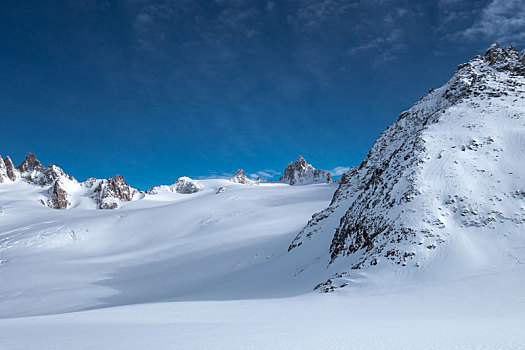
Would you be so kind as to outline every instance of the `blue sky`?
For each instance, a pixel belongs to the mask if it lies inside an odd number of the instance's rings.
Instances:
[[[194,177],[223,176],[243,167],[248,174],[276,174],[300,154],[319,168],[330,169],[358,165],[381,132],[432,87],[441,86],[454,72],[458,64],[484,52],[491,43],[514,44],[520,51],[525,45],[525,0],[473,0],[406,1],[376,0],[361,1],[319,0],[269,1],[231,0],[199,1],[195,0],[47,1],[8,1],[0,13],[0,154],[11,156],[18,164],[30,150],[45,164],[55,163],[80,180],[90,176],[107,177],[120,173],[134,186],[145,189],[157,184],[169,184],[182,175]]]

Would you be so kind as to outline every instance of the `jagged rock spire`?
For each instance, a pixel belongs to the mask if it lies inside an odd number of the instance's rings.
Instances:
[[[40,168],[44,168],[42,164],[37,160],[35,154],[29,152],[23,162],[17,167],[19,171],[23,173],[25,172],[34,170]]]
[[[525,54],[520,55],[514,46],[510,46],[506,49],[496,44],[492,44],[489,48],[485,54],[484,59],[490,63],[494,67],[498,70],[508,70],[522,75],[525,74]]]
[[[0,183],[2,183],[9,179],[7,175],[7,172],[5,164],[1,156],[0,157]]]
[[[62,210],[67,209],[70,204],[71,204],[68,200],[67,192],[63,189],[60,180],[58,180],[54,183],[52,196],[49,202],[49,206],[55,209],[60,209]]]
[[[18,170],[14,164],[9,156],[7,156],[4,158],[4,162],[6,169],[7,175],[11,181],[14,181],[20,177],[19,171]]]
[[[132,201],[142,193],[138,190],[127,184],[123,177],[117,174],[115,177],[106,179],[99,182],[97,187],[96,187],[92,196],[95,198],[100,209],[115,209],[119,207],[119,201]],[[85,182],[91,184],[96,184],[96,179],[89,179]]]
[[[319,170],[314,168],[311,164],[307,163],[303,156],[299,155],[295,162],[290,162],[285,169],[283,176],[278,180],[293,185],[300,184],[323,183],[331,183],[332,179],[330,173],[324,170]]]
[[[243,169],[238,169],[235,174],[231,177],[229,179],[231,182],[243,184],[250,184],[250,185],[254,183],[254,181],[250,180],[245,174]]]

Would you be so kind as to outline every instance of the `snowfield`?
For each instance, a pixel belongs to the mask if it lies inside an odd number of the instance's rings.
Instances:
[[[428,281],[390,288],[387,275],[384,283],[370,283],[373,278],[364,274],[351,285],[334,293],[323,294],[313,290],[313,286],[329,275],[325,264],[312,262],[312,256],[287,252],[287,246],[312,214],[327,206],[337,186],[332,184],[297,186],[278,184],[243,185],[224,180],[202,180],[202,192],[190,194],[164,192],[125,204],[118,210],[96,210],[89,199],[77,193],[76,206],[66,211],[53,210],[38,203],[40,188],[23,182],[0,184],[1,211],[0,230],[0,315],[1,349],[320,349],[389,349],[520,349],[525,347],[524,250],[517,249],[514,264],[494,266],[492,270],[465,279],[450,275],[447,283]],[[219,187],[227,187],[228,191],[216,194]]]

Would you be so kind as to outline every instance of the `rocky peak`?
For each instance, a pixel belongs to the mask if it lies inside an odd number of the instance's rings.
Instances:
[[[176,192],[183,194],[188,194],[195,193],[203,189],[202,185],[196,181],[188,177],[181,177],[171,186],[174,186]]]
[[[92,197],[96,199],[99,209],[117,209],[120,205],[120,201],[131,201],[139,197],[142,192],[127,184],[123,177],[119,174],[114,177],[102,180],[94,181],[91,179],[86,180],[86,186],[92,185],[91,186],[98,184],[93,192]]]
[[[236,183],[245,184],[251,185],[254,184],[254,181],[249,179],[245,174],[243,170],[244,169],[238,169],[235,174],[231,177],[230,176],[229,181]]]
[[[487,51],[484,57],[485,60],[491,65],[498,70],[506,70],[520,74],[525,74],[525,55],[520,55],[514,46],[510,46],[506,49],[496,44],[492,44]]]
[[[174,192],[184,194],[189,194],[198,192],[203,189],[203,186],[198,182],[188,177],[181,177],[176,180],[176,182],[171,185],[161,185],[155,186],[145,192],[148,194],[155,195],[164,192]]]
[[[2,183],[9,179],[7,173],[6,167],[4,162],[1,156],[0,157],[0,183]]]
[[[16,181],[19,177],[20,179],[20,174],[18,170],[14,164],[9,156],[6,156],[3,160],[7,174],[7,177],[12,181]]]
[[[28,153],[24,161],[18,166],[18,170],[21,174],[21,178],[22,177],[28,181],[41,186],[52,185],[59,179],[69,179],[69,176],[59,167],[55,165],[51,165],[44,167],[37,159],[34,153]]]
[[[23,173],[35,170],[39,170],[44,168],[42,164],[37,160],[35,154],[29,152],[23,162],[18,166],[18,170],[22,173]]]
[[[295,162],[290,162],[285,169],[283,176],[278,180],[293,185],[300,184],[323,183],[331,183],[332,179],[330,173],[324,170],[319,170],[314,168],[311,164],[307,163],[305,159],[300,155],[299,155]]]

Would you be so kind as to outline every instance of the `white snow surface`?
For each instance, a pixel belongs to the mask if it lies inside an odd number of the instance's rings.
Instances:
[[[467,278],[451,273],[446,280],[413,281],[405,286],[371,283],[366,273],[354,277],[353,284],[332,294],[313,292],[312,286],[331,274],[324,263],[312,262],[310,252],[287,252],[287,245],[311,214],[327,206],[337,185],[331,184],[296,186],[277,184],[243,185],[224,180],[202,180],[204,190],[191,194],[164,192],[146,196],[141,201],[123,202],[121,208],[109,211],[94,209],[90,200],[83,204],[82,196],[73,195],[75,205],[67,211],[53,210],[37,203],[43,188],[20,181],[0,185],[0,317],[1,349],[81,349],[96,348],[119,349],[349,349],[422,349],[519,349],[525,346],[525,320],[524,275],[525,249],[517,247],[513,260],[502,258],[501,263]],[[229,191],[216,194],[218,188],[226,186]],[[429,268],[428,275],[437,275]]]

